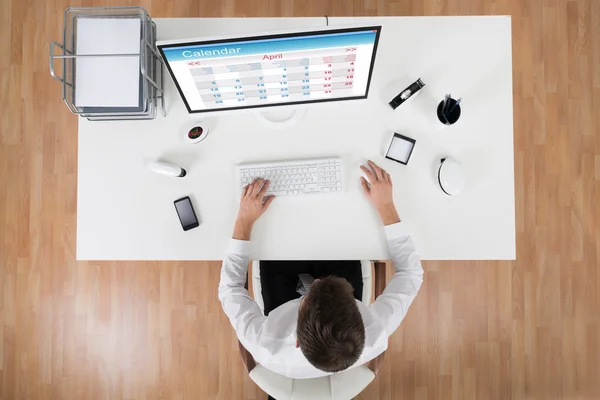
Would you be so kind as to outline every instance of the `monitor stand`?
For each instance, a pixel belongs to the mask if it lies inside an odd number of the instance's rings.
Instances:
[[[294,106],[290,107],[272,107],[254,111],[254,115],[260,124],[269,129],[276,130],[281,130],[290,128],[299,122],[305,114],[306,110],[304,107],[298,106]]]

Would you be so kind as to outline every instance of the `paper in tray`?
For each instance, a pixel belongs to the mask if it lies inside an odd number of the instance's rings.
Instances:
[[[131,107],[96,107],[90,106],[80,108],[84,114],[107,114],[130,113],[140,113],[146,111],[147,105],[145,107],[144,103],[143,82],[143,78],[140,73],[139,81],[140,80],[139,88],[139,92],[138,105]]]
[[[142,106],[140,102],[140,56],[120,57],[105,56],[105,57],[78,58],[75,70],[75,105],[81,107],[131,107],[138,108]],[[76,21],[76,55],[95,54],[139,54],[141,46],[141,18],[101,18],[93,17],[79,17]]]

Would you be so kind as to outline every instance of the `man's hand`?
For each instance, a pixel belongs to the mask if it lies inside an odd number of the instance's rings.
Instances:
[[[393,202],[392,180],[389,174],[373,162],[369,160],[368,162],[370,169],[364,166],[361,166],[362,171],[366,174],[369,179],[370,183],[363,177],[361,177],[361,183],[364,191],[370,201],[377,210],[384,224],[388,225],[399,222],[401,222]]]
[[[266,196],[266,192],[271,182],[258,178],[245,187],[242,193],[242,197],[238,214],[234,229],[233,238],[241,240],[249,240],[252,228],[256,221],[267,209],[276,196]]]

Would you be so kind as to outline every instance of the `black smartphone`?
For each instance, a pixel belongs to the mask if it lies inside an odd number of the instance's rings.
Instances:
[[[174,204],[179,218],[183,229],[185,231],[198,227],[199,223],[192,205],[190,198],[187,196],[182,198],[175,201]]]

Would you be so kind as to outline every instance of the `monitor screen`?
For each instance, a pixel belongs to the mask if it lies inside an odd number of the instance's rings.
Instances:
[[[158,42],[157,46],[167,64],[170,73],[189,112],[196,113],[341,100],[362,99],[367,98],[381,26],[271,35],[265,36],[179,43],[173,42]]]

